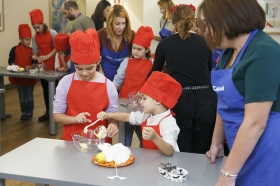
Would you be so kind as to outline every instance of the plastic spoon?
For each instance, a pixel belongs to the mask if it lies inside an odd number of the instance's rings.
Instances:
[[[88,128],[91,126],[92,126],[98,122],[99,121],[101,120],[99,119],[96,120],[96,121],[88,125],[84,128],[84,133],[87,133],[88,132]]]

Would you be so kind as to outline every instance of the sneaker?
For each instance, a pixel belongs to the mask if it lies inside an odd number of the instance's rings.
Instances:
[[[26,115],[27,114],[23,113],[20,118],[22,120],[26,120]]]
[[[49,120],[49,111],[46,111],[45,114],[38,118],[38,121],[41,122]]]
[[[26,120],[28,120],[32,119],[33,115],[32,113],[27,113],[26,116]]]

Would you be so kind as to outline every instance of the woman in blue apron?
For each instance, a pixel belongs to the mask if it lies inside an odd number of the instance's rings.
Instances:
[[[261,6],[254,0],[226,0],[222,1],[204,0],[201,4],[198,11],[198,16],[203,18],[207,26],[206,32],[216,46],[225,50],[220,58],[218,66],[212,73],[212,85],[218,96],[218,110],[211,148],[206,154],[210,159],[210,163],[214,163],[216,158],[223,156],[223,141],[225,135],[230,150],[230,154],[221,170],[221,174],[216,185],[219,186],[274,186],[279,185],[280,181],[280,137],[279,133],[280,129],[280,65],[279,61],[280,57],[280,45],[269,36],[262,31],[266,23],[266,16]]]
[[[162,17],[160,20],[160,31],[159,33],[161,40],[171,35],[172,33],[172,29],[173,25],[171,21],[171,13],[170,11],[174,4],[172,1],[173,0],[159,0],[157,3],[159,7],[160,11],[160,14],[161,12],[163,16]]]
[[[100,43],[101,55],[102,56],[101,65],[99,71],[105,75],[108,79],[113,80],[122,61],[131,54],[132,42],[135,32],[131,30],[130,21],[127,13],[123,6],[119,5],[114,5],[110,10],[108,14],[107,21],[107,27],[99,30],[98,33]]]

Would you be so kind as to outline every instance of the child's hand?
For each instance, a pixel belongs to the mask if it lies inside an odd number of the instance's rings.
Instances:
[[[66,55],[62,52],[59,52],[60,57],[63,59],[65,56]]]
[[[157,134],[154,130],[153,128],[149,127],[144,127],[142,133],[142,135],[143,139],[148,140],[154,140]]]
[[[91,120],[86,118],[86,116],[90,116],[91,115],[87,112],[84,112],[80,113],[74,117],[73,122],[74,123],[81,123],[82,124],[87,123],[91,123],[92,121]]]
[[[107,135],[110,139],[111,138],[117,134],[118,134],[118,130],[119,131],[117,126],[114,124],[109,124],[107,128]]]
[[[42,62],[48,59],[47,56],[39,56],[38,59],[39,62]]]
[[[32,55],[32,59],[35,60],[37,60],[38,56],[37,58],[37,55]]]
[[[31,66],[26,66],[25,68],[26,70],[30,70],[31,68]]]
[[[107,113],[103,111],[99,112],[97,115],[97,119],[99,119],[103,121],[103,120],[108,118],[108,113]]]

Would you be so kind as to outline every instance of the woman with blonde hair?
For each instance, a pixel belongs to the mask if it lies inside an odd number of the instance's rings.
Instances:
[[[113,81],[114,77],[116,74],[121,62],[127,57],[131,55],[132,43],[135,33],[131,28],[130,20],[127,12],[122,5],[114,5],[110,10],[108,14],[107,21],[107,27],[102,29],[97,32],[99,37],[102,60],[101,61],[101,65],[99,71],[105,75],[109,80]]]
[[[163,15],[160,20],[160,30],[159,34],[161,39],[163,39],[167,37],[172,34],[172,29],[173,25],[171,21],[171,13],[170,11],[174,4],[172,1],[173,0],[159,0],[157,3],[159,7],[160,11],[160,12]]]
[[[161,41],[156,50],[154,63],[151,71],[161,71],[166,60],[167,72],[172,77],[181,84],[183,92],[179,98],[177,103],[173,109],[177,123],[180,129],[177,141],[181,152],[205,153],[210,148],[212,135],[215,122],[217,98],[211,84],[210,72],[212,69],[211,61],[212,53],[208,47],[204,39],[201,35],[190,32],[192,30],[195,13],[195,6],[191,5],[179,5],[172,8],[172,22],[174,26],[174,34]]]

